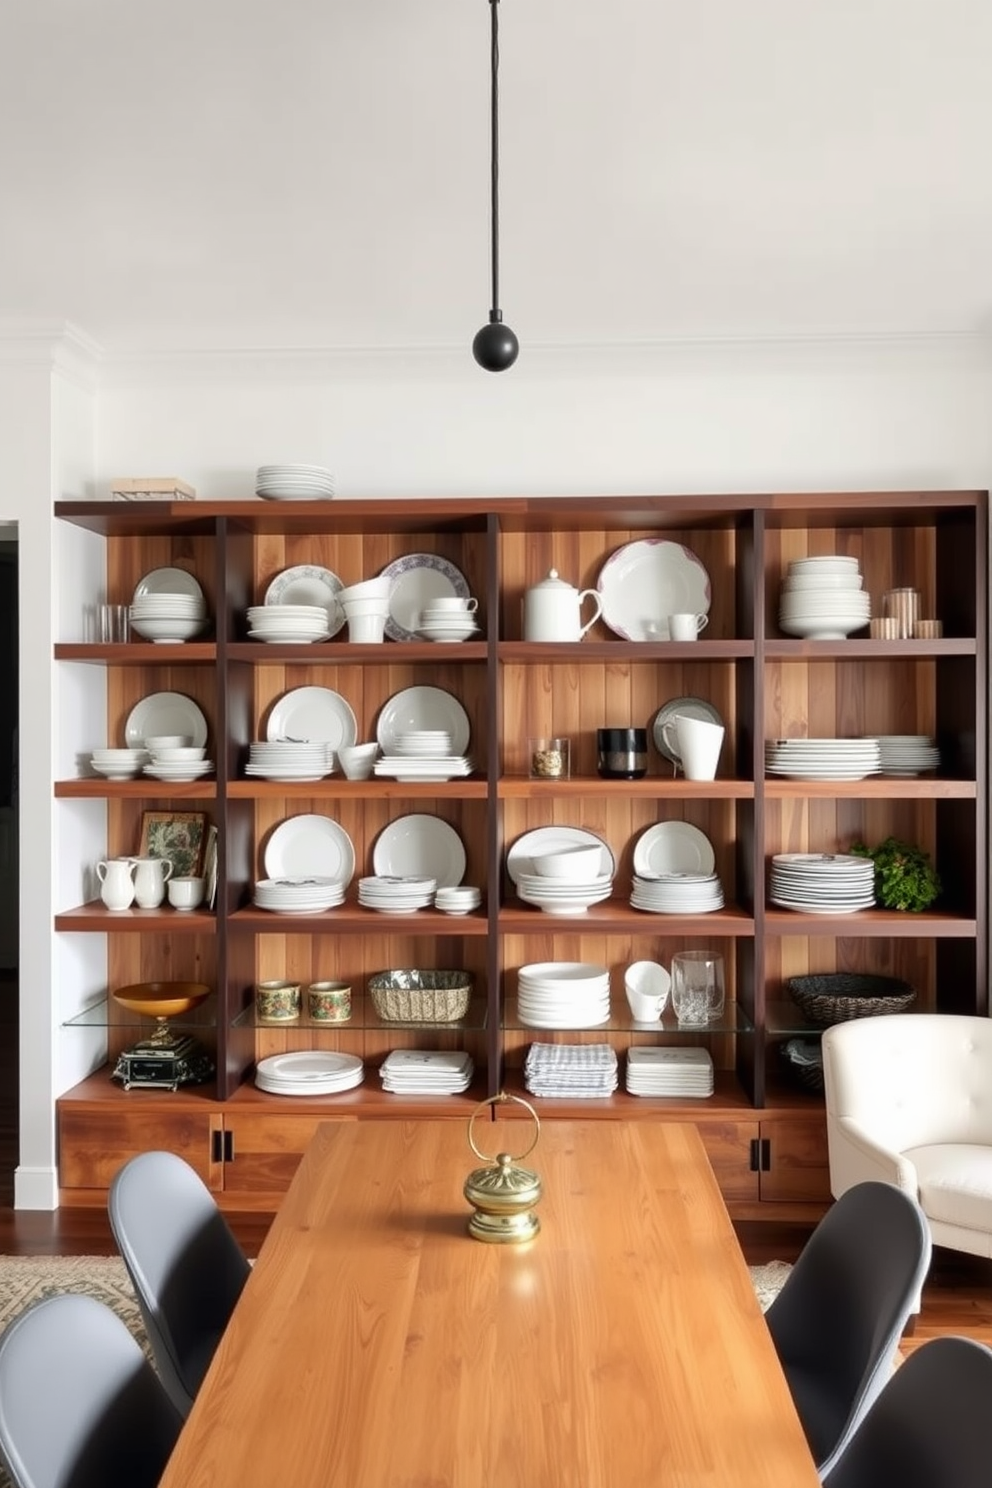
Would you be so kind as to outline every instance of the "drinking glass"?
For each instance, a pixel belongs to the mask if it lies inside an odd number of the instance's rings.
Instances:
[[[722,956],[707,949],[682,951],[673,955],[671,967],[671,1000],[679,1025],[689,1027],[702,1027],[719,1020],[723,1013],[725,1004],[724,965]]]

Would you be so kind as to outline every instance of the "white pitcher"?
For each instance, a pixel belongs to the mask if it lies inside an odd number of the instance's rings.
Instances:
[[[170,859],[149,857],[133,859],[135,870],[134,880],[135,898],[139,908],[156,908],[163,904],[166,896],[166,885],[173,872],[173,865]]]
[[[96,872],[101,884],[100,896],[107,909],[113,911],[121,911],[130,907],[135,898],[134,863],[130,858],[116,858],[97,862]]]
[[[525,641],[573,642],[580,640],[600,616],[602,609],[602,600],[598,591],[590,589],[580,591],[572,585],[560,579],[556,569],[551,569],[546,579],[525,591],[523,606],[523,635]],[[591,598],[594,603],[594,612],[585,624],[582,623],[581,609],[585,600]]]

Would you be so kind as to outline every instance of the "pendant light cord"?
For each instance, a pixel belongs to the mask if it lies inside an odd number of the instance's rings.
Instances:
[[[491,11],[491,248],[492,270],[492,319],[500,320],[499,305],[499,211],[498,197],[499,169],[498,126],[498,76],[499,58],[498,35],[498,0],[489,0]]]

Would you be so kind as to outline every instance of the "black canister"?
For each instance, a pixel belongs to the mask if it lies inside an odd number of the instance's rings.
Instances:
[[[647,730],[643,728],[599,728],[597,732],[597,769],[600,777],[618,779],[637,779],[646,775],[648,759],[647,746]]]

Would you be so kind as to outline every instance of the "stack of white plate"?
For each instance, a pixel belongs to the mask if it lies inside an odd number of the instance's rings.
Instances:
[[[462,885],[438,888],[434,897],[434,904],[437,909],[447,914],[457,916],[465,915],[481,906],[481,891],[478,887]]]
[[[106,748],[93,751],[91,755],[91,763],[96,772],[111,780],[122,780],[134,778],[141,773],[142,768],[149,758],[148,751],[143,748]]]
[[[474,768],[474,762],[467,756],[453,753],[452,734],[445,730],[412,730],[399,732],[395,735],[392,748],[375,761],[374,773],[379,776],[414,782],[444,781],[469,776]]]
[[[192,781],[208,775],[215,770],[214,761],[204,758],[206,751],[204,746],[173,747],[149,748],[150,762],[144,765],[143,773],[157,779],[175,783]]]
[[[428,877],[382,875],[361,877],[358,882],[358,904],[380,912],[394,914],[411,913],[432,904],[437,886],[436,879]]]
[[[331,1051],[304,1050],[276,1055],[257,1061],[255,1083],[258,1088],[268,1093],[291,1096],[319,1096],[338,1093],[353,1088],[362,1083],[364,1076],[363,1060],[354,1055]]]
[[[579,1098],[599,1098],[609,1096],[618,1088],[618,1064],[615,1050],[609,1044],[557,1044],[533,1043],[529,1048],[524,1065],[525,1085],[529,1092],[537,1096]]]
[[[721,882],[717,874],[690,873],[684,872],[647,877],[634,873],[630,901],[632,908],[653,913],[690,914],[713,912],[724,907],[725,900]]]
[[[203,630],[207,619],[206,603],[201,586],[195,577],[183,569],[165,567],[150,571],[139,582],[134,591],[129,609],[129,624],[136,633],[157,643],[178,643],[191,639]]]
[[[331,499],[335,493],[334,475],[330,470],[318,465],[293,463],[264,465],[256,470],[256,494],[263,499],[276,500],[317,499]]]
[[[589,906],[605,901],[611,896],[613,881],[613,874],[603,873],[585,880],[555,880],[542,875],[519,872],[516,881],[517,896],[526,903],[535,905],[545,914],[563,916],[585,913]]]
[[[927,735],[908,736],[880,736],[879,741],[881,771],[883,775],[908,777],[939,769],[940,755],[933,738]]]
[[[860,780],[881,771],[880,742],[878,738],[842,738],[770,739],[765,742],[765,767],[767,773],[795,778],[844,781]]]
[[[609,974],[606,967],[587,963],[549,962],[521,966],[518,975],[517,1007],[519,1022],[530,1027],[574,1029],[602,1026],[610,1018],[610,997]]]
[[[398,731],[395,737],[393,751],[397,756],[424,757],[433,758],[452,754],[453,736],[448,730],[421,730]]]
[[[333,773],[335,769],[334,750],[324,742],[312,743],[281,740],[251,742],[249,746],[249,758],[244,774],[250,778],[263,778],[278,781],[317,781]]]
[[[854,855],[801,853],[787,853],[773,855],[770,878],[770,900],[776,906],[806,913],[827,914],[844,914],[870,907],[875,903],[874,888],[874,865],[871,859]]]
[[[269,604],[262,606],[250,606],[247,611],[250,638],[270,643],[313,643],[328,639],[331,633],[328,609],[322,606],[302,604]]]
[[[665,1047],[645,1046],[628,1049],[626,1064],[626,1088],[629,1094],[641,1096],[679,1096],[704,1098],[714,1094],[714,1071],[712,1058],[707,1049],[699,1047]]]
[[[254,887],[254,902],[257,907],[276,913],[295,915],[315,914],[340,905],[345,899],[345,884],[338,879],[315,875],[296,878],[274,878],[257,880]]]
[[[434,1095],[460,1093],[469,1088],[474,1072],[474,1063],[468,1052],[404,1049],[391,1051],[379,1068],[384,1090],[393,1093]]]
[[[779,627],[787,634],[810,639],[842,639],[868,625],[871,615],[871,596],[864,592],[857,558],[839,555],[795,559],[789,563],[779,600]]]

